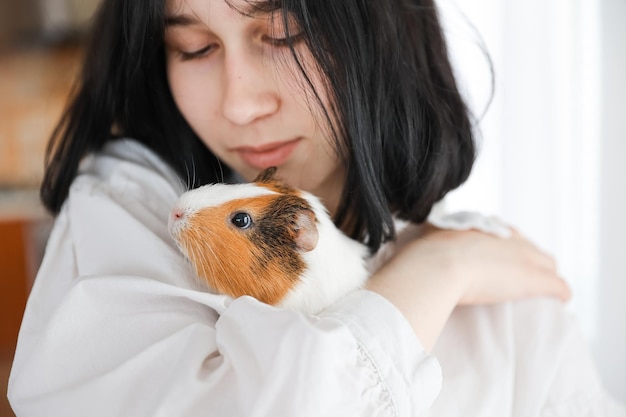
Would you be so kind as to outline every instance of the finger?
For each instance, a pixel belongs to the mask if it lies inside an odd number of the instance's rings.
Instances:
[[[552,289],[552,295],[559,299],[563,302],[569,301],[571,297],[571,290],[569,286],[566,281],[562,278],[558,276],[554,276],[551,278],[549,278]]]
[[[525,246],[527,251],[529,261],[533,264],[539,267],[544,269],[549,272],[556,273],[557,269],[557,264],[555,258],[546,252],[540,249],[531,242],[527,240],[519,243]]]
[[[565,280],[556,274],[543,270],[537,270],[535,273],[530,275],[529,279],[536,280],[533,284],[528,287],[530,291],[529,296],[538,296],[545,295],[554,297],[566,303],[571,297],[571,289]]]

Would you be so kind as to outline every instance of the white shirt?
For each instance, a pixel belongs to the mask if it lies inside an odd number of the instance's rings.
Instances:
[[[267,306],[247,296],[235,300],[205,291],[167,233],[168,211],[183,190],[182,183],[162,161],[136,142],[125,140],[109,144],[104,151],[84,162],[52,231],[44,259],[27,304],[9,383],[9,398],[17,417],[174,416],[490,416],[619,416],[626,414],[604,394],[577,326],[558,303],[544,299],[486,307],[457,308],[431,354],[425,351],[406,320],[390,302],[371,292],[359,289],[315,317]]]

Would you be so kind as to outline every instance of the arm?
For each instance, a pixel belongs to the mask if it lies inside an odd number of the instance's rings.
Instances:
[[[427,224],[419,230],[420,238],[401,236],[397,253],[375,273],[367,284],[367,288],[386,297],[405,315],[427,350],[432,348],[454,308],[458,305],[487,304],[540,295],[550,295],[566,301],[570,295],[567,285],[557,274],[555,262],[516,232],[507,240],[477,231],[441,230]],[[415,234],[415,229],[405,232]]]

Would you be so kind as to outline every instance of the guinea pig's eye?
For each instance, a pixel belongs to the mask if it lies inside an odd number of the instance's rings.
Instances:
[[[251,227],[253,223],[251,216],[247,213],[243,212],[238,212],[233,215],[231,219],[231,223],[236,227],[242,229],[247,229]]]

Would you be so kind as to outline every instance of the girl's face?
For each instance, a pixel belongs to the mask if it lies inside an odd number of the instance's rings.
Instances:
[[[248,181],[253,180],[261,169],[271,166],[278,166],[278,175],[292,185],[321,196],[331,211],[336,209],[343,184],[344,170],[311,91],[292,58],[290,50],[285,44],[285,29],[280,11],[265,15],[247,16],[242,13],[247,4],[245,0],[232,0],[230,6],[223,0],[168,0],[165,38],[169,84],[176,103],[189,124],[213,153]],[[318,71],[311,70],[314,62],[305,45],[296,39],[296,49],[306,67],[310,79],[326,104],[322,80]],[[291,24],[289,28],[291,36],[297,35],[300,29]]]

